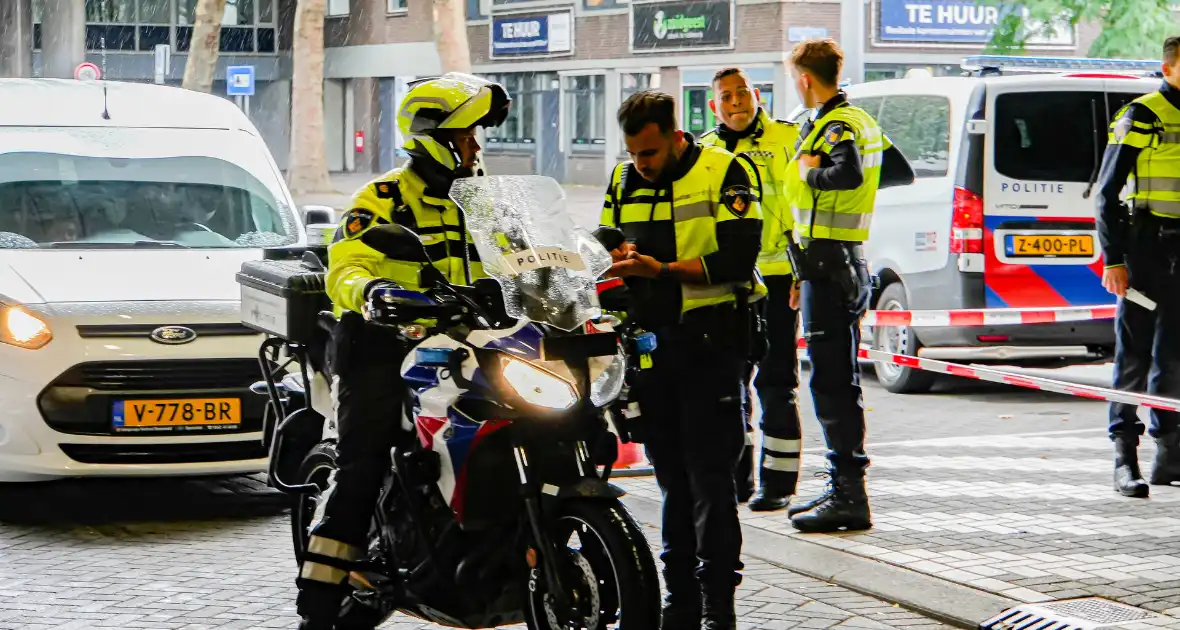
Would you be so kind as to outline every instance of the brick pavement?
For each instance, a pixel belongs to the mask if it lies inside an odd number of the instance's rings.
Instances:
[[[0,630],[127,628],[184,629],[295,628],[293,605],[295,568],[290,551],[286,498],[254,478],[198,480],[82,480],[0,488]],[[824,629],[829,628],[943,630],[947,627],[887,603],[782,569],[763,561],[747,557],[747,577],[740,590],[742,630]],[[402,630],[439,628],[398,616],[382,627]],[[658,534],[648,529],[649,540],[658,541]]]
[[[784,513],[762,515],[743,510],[743,526],[757,528],[1028,602],[1098,595],[1168,615],[1180,629],[1180,487],[1152,487],[1150,500],[1122,498],[1111,490],[1112,452],[1105,430],[1106,404],[964,381],[947,381],[935,395],[895,396],[877,387],[870,372],[865,378],[870,457],[869,488],[876,527],[866,532],[811,536],[794,531]],[[812,410],[810,396],[804,388],[800,402],[805,421],[804,480],[799,494],[809,496],[823,488],[824,481],[810,475],[824,467],[822,436]],[[658,490],[650,477],[619,481],[632,494],[658,500]],[[1146,437],[1139,453],[1146,474],[1155,448]]]

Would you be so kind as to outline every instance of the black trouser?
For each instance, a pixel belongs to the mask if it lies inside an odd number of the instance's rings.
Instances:
[[[1143,216],[1132,229],[1132,243],[1126,261],[1131,286],[1157,304],[1154,312],[1125,298],[1120,299],[1117,307],[1114,388],[1123,391],[1144,392],[1172,398],[1180,397],[1180,244],[1180,220],[1169,220]],[[1123,403],[1111,403],[1108,433],[1140,436],[1144,433],[1144,425],[1137,415],[1137,405]],[[1180,413],[1151,409],[1150,436],[1157,437],[1175,433],[1180,426]]]
[[[798,313],[789,304],[791,287],[794,281],[790,274],[764,277],[769,292],[764,309],[769,349],[759,364],[757,376],[754,381],[762,411],[760,426],[763,435],[760,471],[762,486],[779,494],[794,494],[797,486],[800,468],[801,428],[796,399],[799,382],[798,350],[797,345]]]
[[[706,592],[733,597],[733,589],[740,581],[742,539],[733,477],[744,443],[744,420],[741,407],[742,372],[746,357],[739,326],[745,326],[731,305],[690,310],[683,324],[654,328],[659,346],[653,354],[653,366],[641,373],[640,409],[647,427],[646,451],[663,494],[663,560],[670,601],[684,602],[700,595],[702,585]]]
[[[371,520],[384,477],[391,467],[390,453],[393,446],[404,446],[413,435],[401,427],[404,388],[400,375],[400,364],[405,355],[405,347],[392,330],[365,323],[358,313],[345,313],[333,334],[332,370],[339,378],[337,386],[337,467],[318,507],[301,573],[297,583],[300,588],[299,613],[305,616],[334,616],[346,586],[347,574],[352,562],[364,558]]]
[[[860,342],[860,321],[867,309],[871,295],[871,284],[861,248],[848,245],[856,278],[855,296],[850,293],[832,278],[818,278],[802,282],[801,299],[803,323],[811,366],[810,388],[817,416],[823,430],[829,451],[826,458],[839,474],[861,474],[870,462],[864,450],[865,422],[858,353]]]

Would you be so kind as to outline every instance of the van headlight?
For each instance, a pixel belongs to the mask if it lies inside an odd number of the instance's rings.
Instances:
[[[52,338],[52,334],[47,323],[37,316],[20,307],[0,304],[0,342],[27,349],[38,349],[45,346]]]
[[[503,357],[503,376],[505,380],[525,402],[537,406],[560,410],[572,407],[577,401],[576,391],[568,382],[544,370],[524,361],[509,357]]]
[[[611,362],[603,372],[595,379],[591,385],[590,402],[596,407],[602,407],[617,398],[623,386],[626,366],[626,360],[624,354],[620,353],[614,356]]]

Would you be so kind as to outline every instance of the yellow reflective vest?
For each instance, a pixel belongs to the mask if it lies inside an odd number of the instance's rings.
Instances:
[[[327,277],[327,292],[334,305],[337,317],[347,310],[360,313],[365,299],[364,290],[372,281],[383,279],[395,282],[409,290],[419,290],[419,274],[423,264],[392,259],[363,243],[360,237],[367,230],[381,224],[396,223],[412,230],[419,235],[435,267],[452,283],[465,284],[463,249],[466,245],[471,265],[472,280],[486,277],[470,234],[463,234],[460,221],[461,211],[450,199],[427,195],[425,181],[410,169],[404,167],[393,170],[369,182],[354,194],[350,209],[344,214],[329,253]]]
[[[639,250],[664,262],[700,260],[719,250],[716,233],[717,224],[729,221],[760,221],[763,216],[755,196],[746,208],[740,208],[741,216],[734,214],[722,203],[723,183],[735,155],[717,147],[701,146],[698,159],[685,175],[671,184],[671,189],[658,190],[632,170],[631,163],[619,164],[613,172],[600,222],[604,226],[618,227],[630,237],[641,232],[645,234]],[[736,301],[736,289],[743,287],[750,291],[750,300],[758,299],[766,294],[766,287],[752,268],[750,281],[736,283],[680,284],[680,314],[702,307]],[[747,160],[741,160],[752,183],[756,181],[755,167]],[[624,186],[623,177],[629,170],[628,181]],[[710,274],[706,263],[705,274]]]
[[[815,122],[808,136],[800,141],[795,156],[806,153],[826,154],[843,141],[850,139],[854,140],[861,158],[864,181],[856,190],[822,191],[812,189],[800,175],[797,162],[793,159],[786,171],[787,194],[794,213],[796,234],[801,238],[828,239],[855,242],[862,242],[868,239],[875,199],[879,184],[884,151],[893,146],[875,120],[864,110],[849,104],[842,104],[832,109]],[[830,132],[829,127],[835,122],[845,123],[839,135]]]
[[[1124,144],[1141,149],[1131,179],[1134,183],[1133,193],[1128,196],[1136,208],[1146,208],[1155,216],[1175,219],[1180,218],[1180,111],[1175,108],[1159,90],[1135,99],[1132,103],[1139,103],[1152,111],[1158,119],[1153,126],[1123,118],[1127,105],[1115,115],[1109,136],[1110,144]],[[1132,128],[1142,133],[1128,133]]]
[[[759,180],[753,183],[759,188],[762,216],[762,241],[758,259],[758,269],[763,276],[780,275],[789,275],[792,271],[787,255],[787,241],[786,232],[794,227],[793,213],[786,196],[786,170],[797,144],[799,130],[795,125],[773,119],[760,108],[754,122],[755,129],[729,146],[716,129],[701,137],[701,144],[721,147],[735,153],[744,153],[750,156],[758,167]]]

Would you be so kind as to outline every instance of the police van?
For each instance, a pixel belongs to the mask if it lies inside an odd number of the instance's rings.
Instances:
[[[1160,62],[1120,60],[977,56],[962,61],[966,76],[892,79],[846,87],[850,102],[870,112],[913,165],[917,180],[911,185],[880,190],[866,251],[871,269],[882,279],[873,304],[879,310],[1022,308],[1109,305],[1116,300],[1100,286],[1103,264],[1096,226],[1096,180],[1107,141],[1108,122],[1125,103],[1160,86]],[[948,361],[1050,367],[1110,361],[1114,346],[1114,327],[1110,320],[1014,326],[929,328],[876,327],[868,336],[874,347],[895,353]],[[875,369],[882,385],[896,394],[927,391],[935,378],[932,373],[878,362]]]

